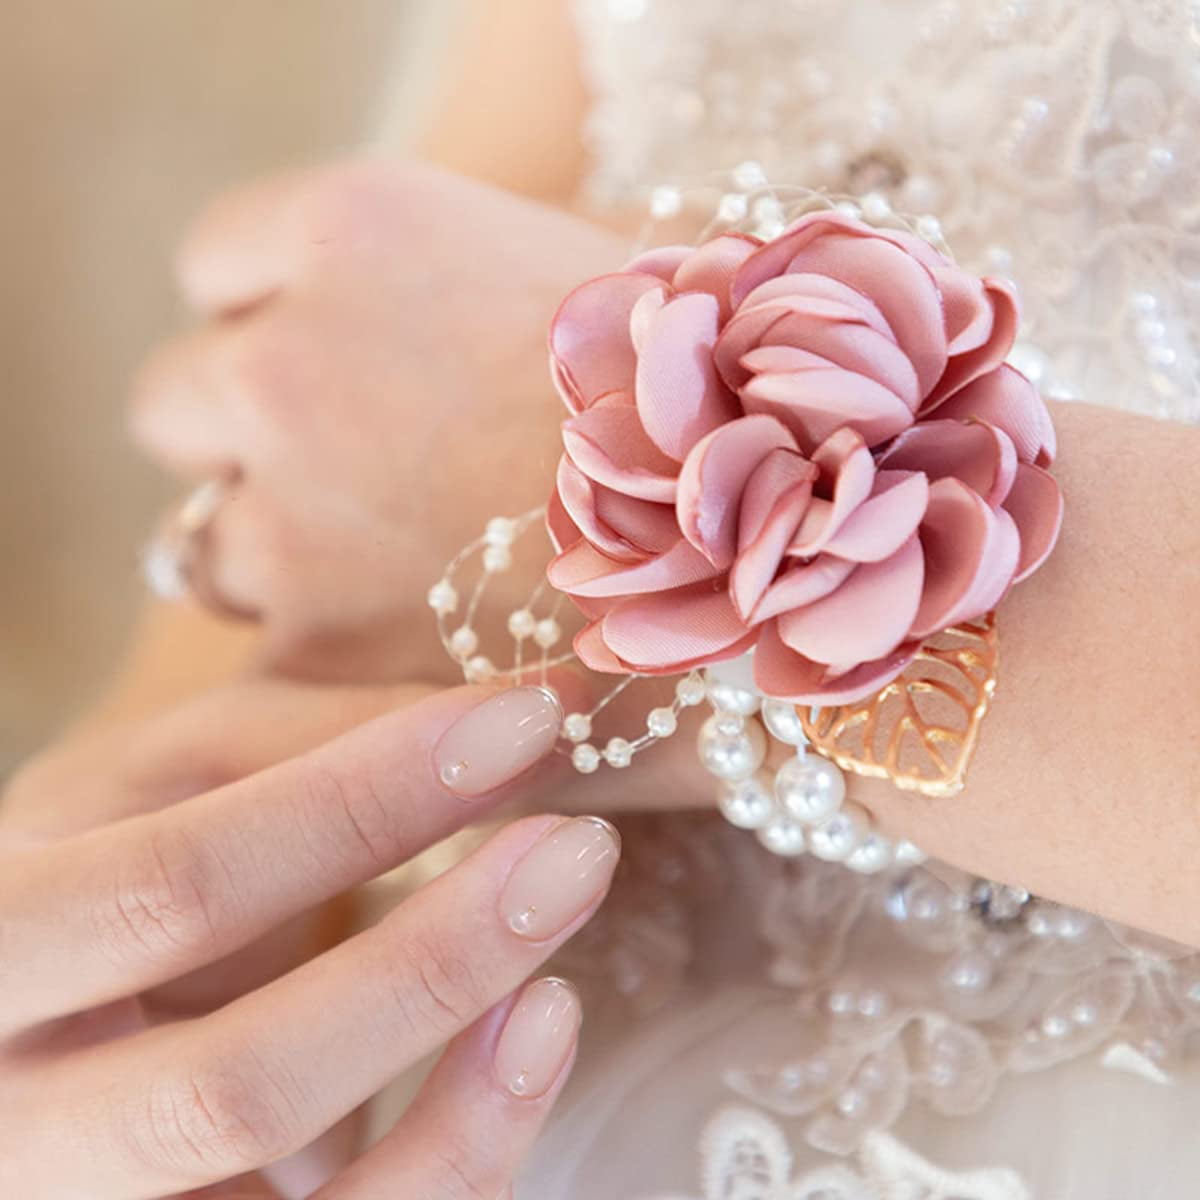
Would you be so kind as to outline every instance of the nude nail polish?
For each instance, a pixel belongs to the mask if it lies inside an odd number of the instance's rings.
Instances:
[[[519,687],[491,696],[466,713],[444,732],[433,751],[435,774],[444,787],[462,799],[474,798],[508,783],[551,752],[558,738],[562,720],[562,711],[554,692],[538,687]]]
[[[581,1022],[581,1005],[574,987],[564,980],[551,977],[538,980],[525,988],[509,1016],[496,1045],[494,1061],[496,1077],[509,1092],[522,1099],[536,1099],[546,1094],[558,1080],[575,1047]]]
[[[499,904],[501,916],[515,933],[532,941],[541,941],[558,935],[605,893],[619,859],[620,839],[616,829],[606,821],[593,817],[580,817],[563,822],[536,842],[514,868],[500,895]]]

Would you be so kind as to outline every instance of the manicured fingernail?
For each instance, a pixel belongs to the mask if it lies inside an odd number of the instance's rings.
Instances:
[[[535,843],[514,868],[500,896],[500,910],[503,918],[516,933],[533,941],[541,941],[559,934],[604,893],[610,882],[619,857],[620,839],[615,827],[600,818],[580,817],[562,823]]]
[[[523,1099],[536,1099],[546,1094],[559,1078],[575,1047],[581,1022],[581,1005],[574,987],[563,980],[551,977],[539,980],[524,988],[497,1041],[494,1060],[496,1076],[504,1087],[514,1095]]]
[[[462,716],[444,733],[434,749],[434,764],[439,779],[446,788],[462,798],[474,798],[509,782],[550,753],[557,741],[562,720],[562,711],[556,696],[548,689],[536,687],[519,687],[490,697]]]

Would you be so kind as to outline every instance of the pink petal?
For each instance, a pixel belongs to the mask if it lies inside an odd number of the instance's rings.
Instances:
[[[813,459],[821,472],[820,486],[824,495],[832,494],[832,500],[816,499],[811,503],[788,553],[797,557],[808,558],[823,550],[852,512],[870,496],[874,485],[875,471],[874,461],[862,435],[852,428],[842,428],[831,435],[814,452]]]
[[[556,494],[568,515],[589,543],[609,557],[625,562],[641,562],[647,556],[640,548],[633,545],[599,518],[596,509],[596,484],[576,468],[567,456],[563,455],[560,459],[556,478],[557,488]]]
[[[547,570],[547,577],[552,586],[574,598],[601,598],[664,591],[715,578],[719,573],[706,559],[681,538],[672,549],[652,559],[632,564],[620,562],[601,553],[585,540],[574,543],[551,560]]]
[[[748,412],[768,414],[783,422],[795,434],[801,449],[807,453],[842,427],[849,427],[859,432],[869,444],[876,445],[893,437],[912,423],[912,413],[896,393],[869,378],[835,367],[813,367],[802,370],[756,375],[741,391],[743,408]]]
[[[899,435],[891,446],[879,457],[879,465],[894,469],[923,472],[930,481],[952,476],[968,484],[991,506],[1000,505],[1011,488],[1017,467],[1017,453],[1011,440],[1001,429],[979,421],[964,422],[938,419],[921,422]]]
[[[755,682],[764,693],[775,698],[788,700],[803,707],[850,704],[874,694],[898,676],[915,658],[920,643],[909,641],[878,661],[862,664],[840,675],[831,674],[828,666],[810,661],[789,648],[780,638],[776,621],[763,627],[754,655]]]
[[[910,361],[894,340],[861,323],[826,319],[814,319],[805,313],[790,313],[782,316],[763,333],[760,346],[741,356],[740,365],[748,371],[759,372],[786,369],[787,354],[806,351],[819,356],[830,364],[867,377],[897,395],[911,412],[915,412],[921,399],[916,373]]]
[[[768,416],[747,416],[723,425],[699,441],[689,454],[680,472],[676,508],[679,525],[685,537],[715,565],[724,570],[733,562],[737,546],[737,523],[742,494],[754,470],[771,451],[780,447],[795,449],[794,439],[782,424]]]
[[[1015,293],[1007,282],[990,278],[982,281],[993,313],[992,325],[986,341],[976,348],[950,358],[941,377],[921,408],[921,416],[930,413],[972,381],[994,370],[1001,365],[1011,349],[1018,329],[1019,316]]]
[[[618,658],[632,669],[645,673],[675,673],[708,662],[735,656],[751,645],[755,636],[739,618],[725,589],[715,590],[710,583],[695,587],[652,595],[632,597],[619,603],[603,620],[604,642]]]
[[[925,557],[925,590],[909,635],[921,639],[963,621],[981,616],[996,605],[1012,581],[1018,563],[1020,541],[1016,526],[1006,510],[990,508],[977,492],[956,478],[948,477],[931,484],[927,509],[919,534]]]
[[[818,474],[816,466],[791,450],[779,449],[770,452],[751,476],[742,498],[738,527],[737,557],[730,573],[730,594],[740,615],[749,623],[751,614],[778,570],[784,551],[794,535],[811,497],[812,485]]]
[[[1020,556],[1013,582],[1018,582],[1027,577],[1043,563],[1055,546],[1060,532],[1063,514],[1063,497],[1055,479],[1039,467],[1022,463],[1018,467],[1015,482],[1004,503],[1004,507],[1012,517],[1020,534]]]
[[[938,418],[961,420],[978,419],[1003,430],[1013,442],[1020,461],[1046,467],[1052,463],[1056,450],[1055,430],[1045,403],[1035,386],[1020,372],[1007,363],[974,379],[937,408]]]
[[[608,648],[603,639],[602,620],[595,620],[578,632],[573,643],[573,648],[581,663],[589,669],[600,673],[613,674],[624,674],[628,672],[627,666]]]
[[[583,284],[567,295],[552,320],[549,341],[558,385],[568,398],[568,406],[574,411],[586,408],[602,395],[616,391],[632,393],[636,366],[635,354],[629,331],[631,314],[638,299],[648,290],[664,288],[663,281],[655,275],[625,272],[600,276]]]
[[[805,607],[785,613],[778,620],[779,634],[788,646],[811,660],[829,664],[866,662],[890,654],[905,638],[920,605],[924,575],[924,558],[918,538],[913,534],[895,554],[881,562],[860,564],[837,590]]]
[[[546,527],[556,553],[560,553],[567,547],[582,539],[582,532],[571,518],[556,488],[547,503],[546,518]]]
[[[852,562],[877,562],[897,552],[916,530],[924,514],[928,499],[928,481],[922,473],[880,470],[876,474],[871,496],[853,511],[825,546],[827,553]]]
[[[953,265],[938,265],[931,270],[942,297],[949,355],[953,357],[978,348],[986,343],[990,336],[994,325],[993,307],[988,297],[982,280]]]
[[[681,462],[701,438],[738,414],[737,402],[720,381],[711,357],[718,330],[718,304],[715,297],[698,292],[677,296],[649,317],[636,370],[636,396],[638,412],[648,436],[663,453]]]
[[[811,486],[820,473],[817,466],[792,449],[778,448],[769,452],[755,469],[744,490],[739,515],[737,542],[739,549],[746,546],[759,536],[775,510],[781,497],[795,490],[803,490],[811,494]]]
[[[664,553],[680,539],[673,506],[648,502],[616,492],[589,479],[564,455],[560,461],[557,477],[557,494],[576,527],[597,548],[607,555],[622,561],[639,561],[651,555]]]
[[[788,568],[768,588],[751,615],[755,624],[786,612],[810,604],[834,591],[856,569],[854,562],[823,553],[809,563]]]
[[[664,289],[657,289],[644,292],[634,305],[630,315],[630,335],[636,354],[640,355],[648,337],[655,316],[669,300]]]
[[[719,302],[719,319],[723,323],[728,319],[731,309],[729,290],[734,274],[743,261],[763,243],[758,239],[742,233],[729,233],[717,237],[705,243],[682,261],[672,279],[673,286],[679,292],[701,292],[713,295]]]
[[[735,306],[766,279],[786,273],[811,273],[829,276],[868,296],[884,315],[896,339],[916,370],[921,393],[925,395],[941,376],[946,367],[946,336],[941,298],[929,269],[903,247],[860,221],[835,213],[814,213],[800,219],[792,228],[751,256],[739,271],[731,290]]]
[[[868,295],[826,275],[791,272],[764,281],[743,297],[739,305],[739,312],[749,311],[761,305],[786,303],[794,298],[822,299],[840,304],[854,314],[852,319],[885,337],[894,339],[892,331],[883,315]]]
[[[648,274],[656,276],[668,284],[683,262],[695,253],[695,247],[686,245],[675,245],[648,249],[636,256],[623,267],[623,272]]]
[[[676,493],[678,464],[665,456],[646,435],[635,405],[618,397],[605,397],[590,408],[564,421],[562,429],[564,446],[571,460],[585,475],[619,492],[642,499],[662,503],[673,503]]]

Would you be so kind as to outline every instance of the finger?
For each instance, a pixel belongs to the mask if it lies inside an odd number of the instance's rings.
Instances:
[[[258,181],[223,195],[211,204],[187,235],[177,257],[177,277],[186,300],[200,311],[212,313],[241,309],[260,301],[287,284],[299,272],[304,245],[303,228],[307,173],[293,172]]]
[[[254,1170],[296,1151],[438,1046],[462,1031],[516,987],[589,918],[607,891],[619,853],[615,830],[597,819],[528,818],[504,829],[464,862],[426,886],[377,926],[209,1016],[96,1047],[39,1074],[37,1109],[63,1115],[55,1131],[19,1131],[36,1162],[42,1152],[41,1138],[55,1138],[64,1194],[85,1177],[98,1198],[125,1192],[133,1178],[146,1193],[168,1191]]]
[[[450,1045],[409,1110],[382,1140],[315,1195],[314,1200],[391,1200],[396,1196],[435,1196],[442,1200],[472,1200],[504,1194],[539,1133],[568,1076],[576,1050],[581,1013],[577,992],[562,980],[547,978],[534,982],[489,1013]]]
[[[293,915],[398,865],[488,811],[525,772],[552,752],[562,715],[553,694],[535,687],[503,691],[467,687],[441,693],[378,719],[302,757],[162,812],[134,818],[10,860],[0,883],[0,913],[5,929],[5,964],[19,964],[20,978],[9,981],[0,1027],[11,1029],[134,994],[234,952]]]
[[[255,351],[259,321],[249,318],[233,323],[212,323],[160,345],[139,369],[132,388],[130,429],[136,443],[160,465],[187,478],[199,478],[227,472],[238,467],[244,442],[238,422],[238,399],[257,384]]]

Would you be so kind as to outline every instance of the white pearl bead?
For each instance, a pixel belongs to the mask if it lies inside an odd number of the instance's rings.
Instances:
[[[804,828],[797,822],[782,814],[778,814],[757,831],[757,837],[760,843],[773,853],[782,857],[795,857],[803,853],[806,847]]]
[[[853,810],[844,809],[837,812],[826,821],[812,829],[808,835],[811,852],[817,857],[825,861],[836,862],[844,861],[857,846],[863,831],[862,823]]]
[[[721,779],[730,780],[740,779],[753,774],[763,762],[766,752],[766,738],[761,726],[755,721],[748,722],[742,733],[732,736],[721,734],[716,726],[716,718],[709,718],[702,727],[699,738],[699,750],[702,764],[709,773]]]
[[[672,707],[659,707],[652,710],[647,717],[647,730],[653,737],[664,738],[673,735],[676,731],[678,722],[676,713]]]
[[[899,840],[894,847],[894,858],[897,863],[907,865],[918,865],[924,862],[927,857],[924,852],[912,842],[908,840]]]
[[[707,696],[714,708],[742,716],[750,716],[757,712],[761,704],[761,696],[756,692],[749,689],[741,688],[727,682],[710,679],[707,684]]]
[[[695,675],[689,675],[677,683],[675,691],[679,703],[686,707],[693,707],[703,702],[706,694],[706,688],[703,679]]]
[[[837,812],[845,797],[845,779],[840,769],[827,759],[809,753],[804,759],[794,757],[780,767],[775,776],[775,792],[781,806],[796,819],[814,824],[827,820]]]
[[[759,829],[767,823],[775,812],[774,800],[767,783],[761,776],[756,775],[743,779],[725,783],[719,791],[718,804],[722,815],[734,826],[744,829]]]
[[[465,659],[472,655],[478,649],[479,639],[475,631],[470,626],[461,626],[450,635],[449,642],[450,651],[458,658]]]
[[[552,647],[560,640],[562,632],[559,623],[552,618],[546,618],[537,622],[533,636],[536,643],[545,650]]]
[[[470,682],[480,682],[493,678],[496,674],[496,668],[488,657],[481,655],[472,657],[466,664],[465,673]]]
[[[489,573],[498,573],[506,571],[511,567],[513,562],[511,550],[507,546],[499,545],[490,545],[483,552],[483,568]]]
[[[620,737],[613,737],[608,742],[605,748],[604,755],[605,761],[614,768],[625,768],[631,764],[633,756],[633,750],[629,741]]]
[[[597,770],[601,761],[600,751],[593,745],[589,743],[582,743],[574,748],[572,755],[572,763],[576,770],[583,774],[590,774]]]
[[[656,187],[652,190],[650,197],[650,213],[657,219],[668,219],[679,214],[682,208],[682,196],[678,188],[664,185]]]
[[[778,740],[786,744],[797,746],[806,744],[807,740],[804,733],[803,726],[795,705],[784,701],[769,699],[762,703],[762,718],[769,732]]]
[[[721,197],[718,207],[717,217],[724,222],[734,223],[744,219],[747,214],[748,206],[746,197],[738,193],[727,193]]]
[[[846,859],[846,865],[851,869],[866,875],[875,874],[887,868],[893,861],[893,847],[889,840],[877,832],[870,832],[865,835],[860,843]]]
[[[875,191],[862,197],[861,202],[862,214],[869,221],[881,221],[886,219],[891,215],[892,209],[888,199],[882,194]]]
[[[452,613],[457,609],[458,603],[457,591],[448,580],[443,579],[432,586],[427,595],[427,600],[429,607],[438,613],[444,615]]]
[[[746,719],[736,713],[719,711],[714,714],[714,726],[720,734],[731,737],[742,733],[745,727]]]
[[[764,195],[755,199],[751,209],[754,219],[761,224],[781,223],[784,215],[783,207],[774,196]]]
[[[756,161],[747,159],[734,168],[732,175],[735,186],[743,192],[751,191],[766,184],[767,178],[762,166]]]
[[[576,743],[585,741],[591,735],[592,723],[590,716],[584,713],[575,712],[567,715],[564,719],[562,728],[563,736],[569,740]]]
[[[509,632],[514,638],[522,639],[532,635],[536,627],[536,619],[533,613],[526,609],[519,609],[511,613],[508,619],[507,626]]]
[[[516,533],[516,523],[513,519],[504,517],[493,517],[487,524],[484,535],[485,542],[490,546],[497,547],[509,547],[515,539]]]

